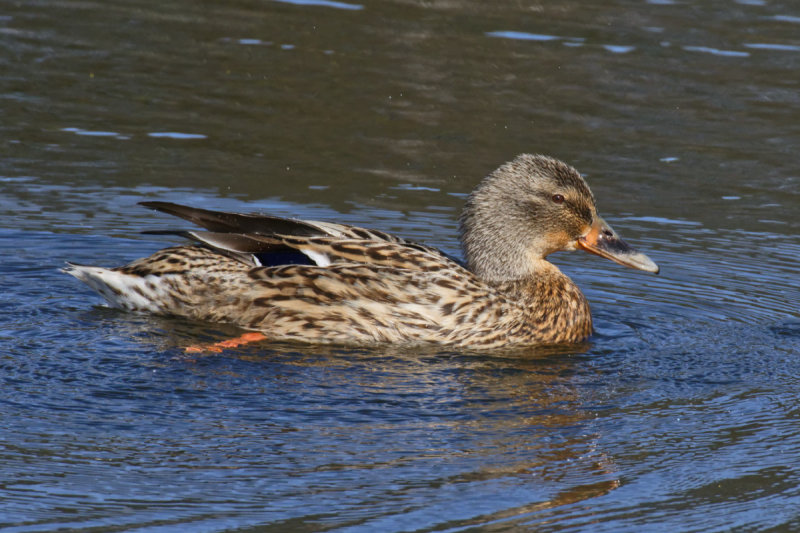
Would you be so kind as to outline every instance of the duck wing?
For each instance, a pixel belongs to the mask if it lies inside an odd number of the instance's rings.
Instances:
[[[138,204],[146,207],[182,218],[213,232],[222,233],[305,236],[305,237],[324,236],[365,240],[375,240],[391,242],[408,242],[401,238],[381,231],[334,223],[303,220],[259,214],[250,214],[214,211],[161,201],[146,201]]]
[[[350,263],[379,265],[413,269],[423,265],[427,268],[432,266],[428,261],[462,264],[435,248],[409,241],[385,232],[348,225],[286,218],[267,215],[234,213],[213,211],[166,202],[142,202],[141,205],[185,219],[210,231],[149,231],[148,234],[176,234],[203,244],[252,266],[279,266],[293,264],[300,264],[326,267],[335,263]]]

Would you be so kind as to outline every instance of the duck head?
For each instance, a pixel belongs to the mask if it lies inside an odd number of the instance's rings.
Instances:
[[[469,268],[481,278],[490,281],[506,281],[528,277],[549,264],[544,258],[551,253],[562,250],[584,250],[632,268],[657,273],[659,267],[644,254],[638,252],[630,246],[598,215],[594,198],[587,184],[574,168],[558,160],[546,156],[522,154],[497,169],[484,179],[469,197],[460,220],[461,240]]]

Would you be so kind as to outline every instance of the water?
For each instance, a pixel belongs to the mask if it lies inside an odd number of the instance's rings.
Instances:
[[[554,4],[451,2],[121,2],[28,2],[3,5],[0,11],[0,143],[0,404],[0,527],[8,531],[97,530],[422,531],[498,530],[651,531],[793,530],[800,526],[800,382],[800,248],[798,147],[800,12],[791,2],[561,2]],[[660,277],[635,272],[584,254],[560,254],[553,259],[581,285],[593,305],[597,334],[584,347],[469,354],[442,349],[351,349],[267,343],[187,358],[182,346],[225,339],[238,333],[232,328],[116,312],[59,269],[65,260],[116,266],[174,241],[138,233],[182,224],[135,206],[138,201],[157,199],[208,207],[343,221],[392,231],[457,253],[456,220],[466,192],[498,164],[526,150],[564,158],[585,173],[607,221],[663,268]]]

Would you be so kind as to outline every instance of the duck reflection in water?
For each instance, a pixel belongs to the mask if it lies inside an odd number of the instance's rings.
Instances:
[[[513,487],[514,494],[505,505],[496,503],[480,514],[470,507],[463,522],[449,524],[451,528],[497,522],[519,525],[540,517],[543,511],[601,496],[620,487],[619,469],[603,444],[604,439],[591,406],[604,405],[608,400],[596,397],[605,390],[596,384],[604,379],[581,354],[589,344],[528,347],[485,351],[445,351],[433,346],[332,349],[328,346],[307,346],[299,353],[296,345],[275,343],[267,351],[254,346],[229,351],[227,356],[246,361],[245,374],[228,376],[232,365],[195,367],[198,373],[221,372],[237,387],[243,379],[255,379],[268,391],[316,390],[323,385],[325,392],[315,402],[303,401],[303,417],[297,418],[298,405],[276,406],[283,420],[295,420],[300,436],[310,439],[333,441],[348,450],[348,470],[386,470],[419,488],[408,493],[408,498],[417,497],[424,486],[435,492],[444,487],[461,486],[464,493],[472,492],[468,487]],[[374,500],[402,503],[403,491],[376,482]],[[335,454],[315,468],[342,469],[340,455]],[[308,433],[307,419],[325,420],[324,427]]]

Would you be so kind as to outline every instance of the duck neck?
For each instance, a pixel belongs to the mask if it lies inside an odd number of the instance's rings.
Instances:
[[[477,238],[474,243],[467,234],[461,237],[468,269],[481,279],[487,282],[496,283],[530,279],[552,275],[563,275],[555,265],[544,258],[531,253],[516,242],[511,241],[507,243],[497,242],[498,238],[503,240],[506,236],[498,237],[493,241],[497,244],[497,248],[489,251],[480,245],[484,242],[484,238]],[[497,251],[503,249],[503,254]]]
[[[505,192],[498,187],[497,180],[491,177],[483,182],[469,198],[460,219],[460,233],[462,246],[469,269],[481,279],[488,282],[498,282],[518,280],[537,276],[541,272],[556,268],[544,259],[548,252],[554,251],[545,238],[545,232],[528,232],[525,228],[536,227],[537,221],[532,219],[531,204],[515,200],[520,195],[512,196],[517,191]],[[496,200],[498,196],[504,200],[500,203]]]
[[[541,343],[562,343],[580,342],[592,334],[593,328],[590,308],[587,300],[575,283],[555,266],[545,261],[549,266],[538,275],[534,277],[512,281],[492,283],[495,289],[505,294],[512,300],[521,305],[524,327],[528,334]]]

